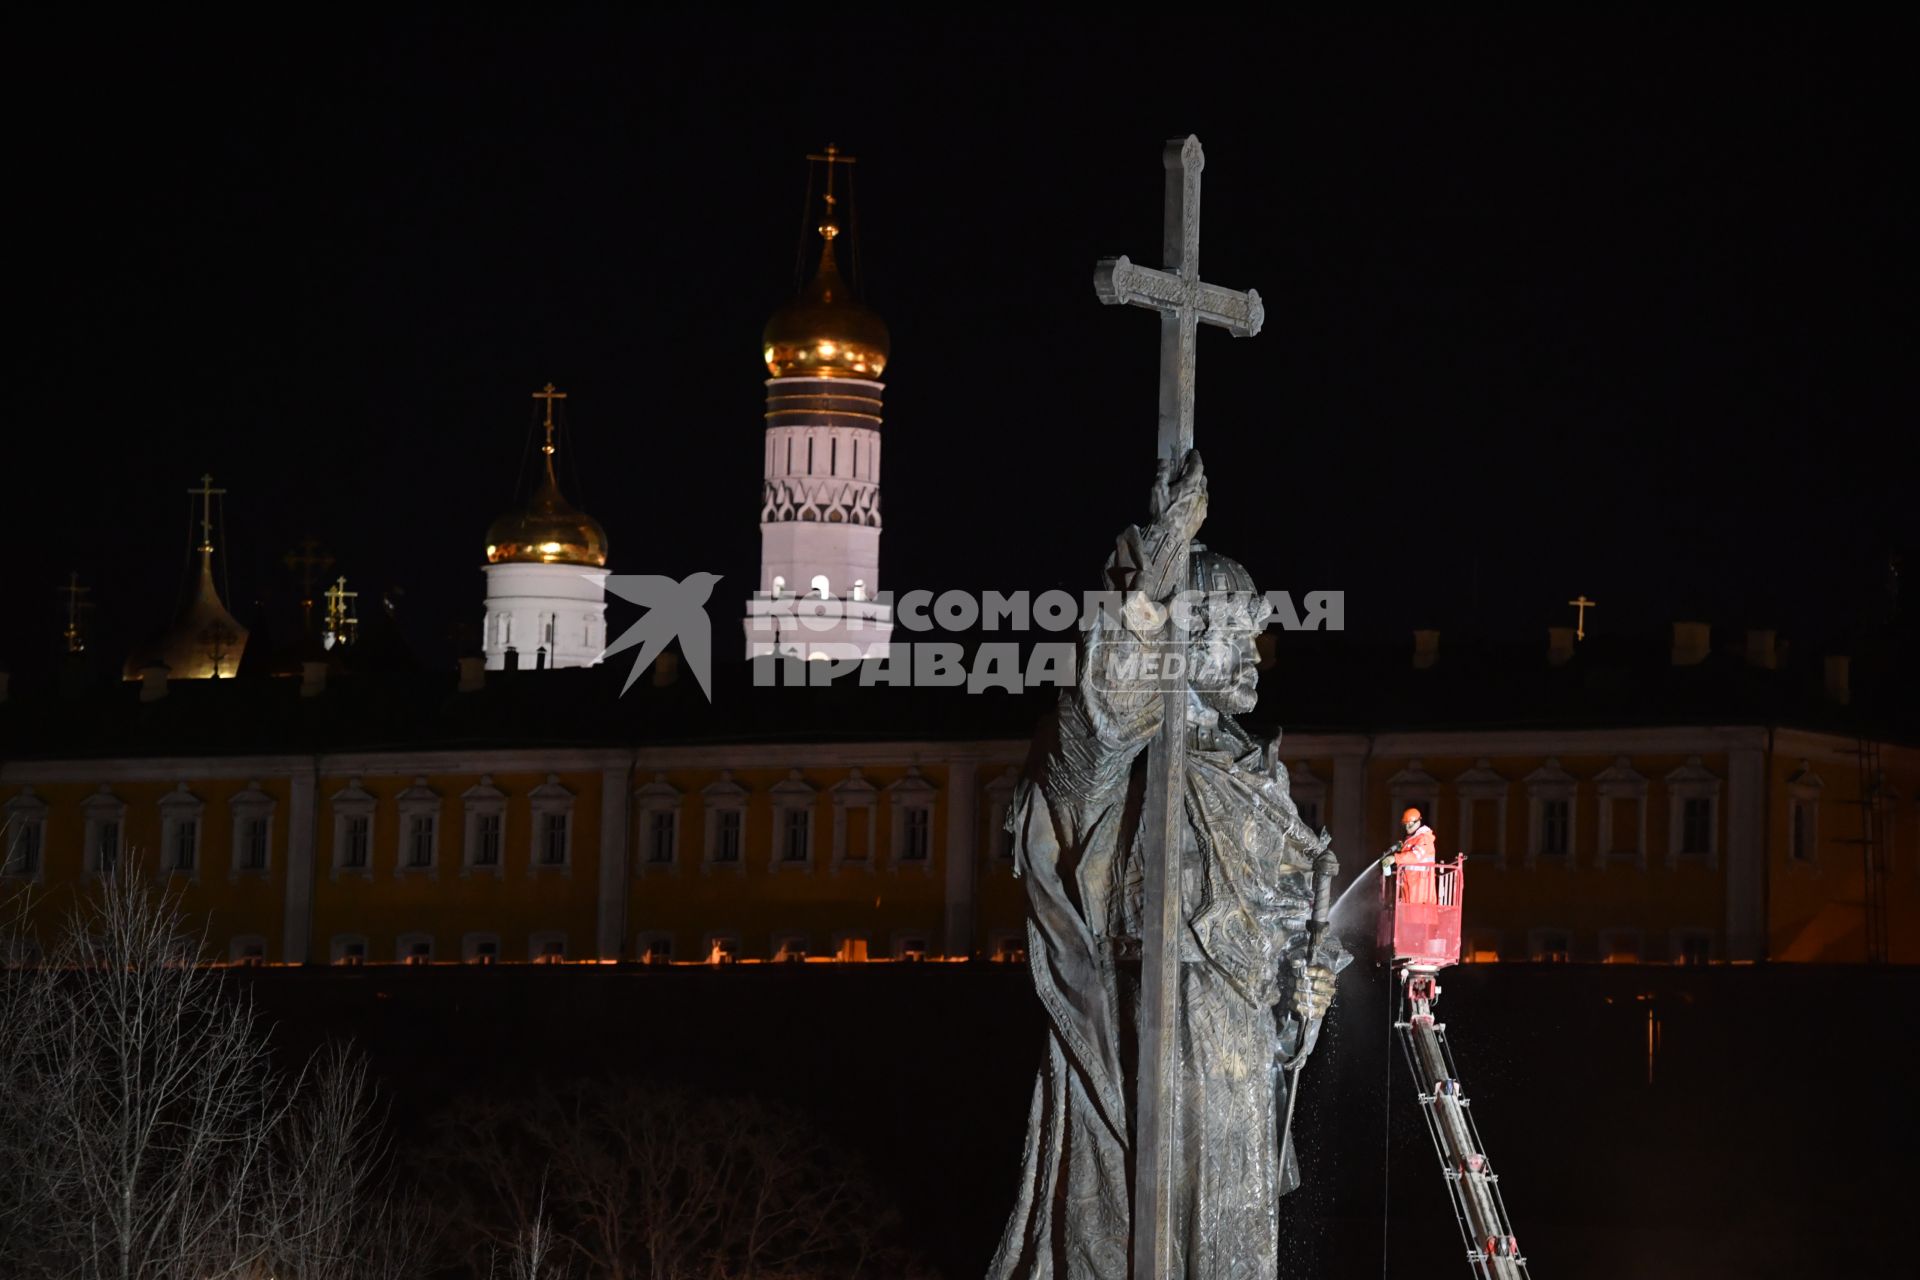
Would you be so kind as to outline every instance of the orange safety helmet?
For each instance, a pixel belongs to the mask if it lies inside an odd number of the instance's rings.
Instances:
[[[1423,820],[1423,815],[1420,809],[1416,808],[1408,808],[1403,813],[1401,817],[1401,823],[1405,823]]]

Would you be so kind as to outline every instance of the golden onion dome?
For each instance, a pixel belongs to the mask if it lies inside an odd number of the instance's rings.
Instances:
[[[489,563],[547,563],[603,567],[607,564],[608,541],[603,527],[596,520],[572,507],[559,492],[550,451],[546,456],[545,475],[526,507],[503,515],[490,526],[487,535],[486,556]]]
[[[818,272],[799,297],[773,314],[763,333],[763,355],[770,375],[780,377],[877,378],[884,372],[890,348],[886,325],[876,313],[856,302],[836,266],[833,241],[838,229],[830,222],[821,228],[825,241]]]

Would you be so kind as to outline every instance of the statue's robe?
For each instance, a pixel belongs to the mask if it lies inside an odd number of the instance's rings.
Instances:
[[[1031,1103],[1019,1198],[989,1273],[992,1280],[1125,1280],[1129,1273],[1132,1122],[1143,906],[1138,855],[1147,743],[1157,728],[1157,694],[1097,689],[1084,677],[1040,732],[1011,816],[1018,871],[1028,887],[1029,967],[1052,1026]],[[1277,1200],[1300,1181],[1291,1145],[1278,1149],[1287,1082],[1278,1064],[1301,1047],[1297,1021],[1275,1015],[1305,965],[1313,862],[1325,839],[1306,829],[1288,793],[1285,770],[1233,724],[1196,703],[1184,786],[1183,909],[1176,1213],[1177,1274],[1189,1280],[1271,1280],[1278,1275]],[[1102,644],[1139,643],[1121,623],[1102,617],[1087,636],[1087,671]],[[1329,938],[1315,959],[1336,971],[1351,958]],[[1318,1021],[1304,1028],[1308,1051],[1318,1035]]]

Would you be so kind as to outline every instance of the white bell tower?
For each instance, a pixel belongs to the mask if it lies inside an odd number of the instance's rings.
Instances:
[[[768,370],[760,578],[745,619],[748,658],[776,654],[808,658],[881,657],[890,649],[892,608],[875,600],[879,589],[881,426],[888,333],[879,316],[854,301],[836,263],[835,171],[854,162],[830,145],[824,155],[808,156],[826,167],[825,218],[818,230],[823,242],[816,276],[797,299],[774,314],[765,331],[762,353]]]

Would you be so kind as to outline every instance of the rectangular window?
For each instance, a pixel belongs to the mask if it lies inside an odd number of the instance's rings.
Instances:
[[[503,816],[498,813],[482,813],[475,816],[476,830],[473,861],[476,866],[487,867],[498,866],[500,862]]]
[[[242,870],[266,870],[268,855],[269,819],[264,816],[250,816],[243,819],[242,850]]]
[[[195,852],[198,840],[198,818],[179,819],[174,823],[172,847],[170,851],[170,869],[177,872],[190,872],[194,870]]]
[[[564,813],[546,813],[541,815],[539,857],[542,865],[554,866],[565,865],[567,850],[568,815]]]
[[[1558,931],[1547,931],[1540,935],[1534,960],[1541,963],[1565,964],[1570,961],[1571,942],[1568,934]]]
[[[1687,935],[1680,939],[1677,958],[1678,962],[1684,965],[1707,965],[1711,957],[1711,940],[1705,935]]]
[[[15,821],[9,844],[8,873],[21,876],[31,876],[37,874],[40,861],[42,830],[39,821]]]
[[[648,821],[647,861],[656,864],[666,864],[672,862],[677,822],[677,814],[669,808],[651,811]]]
[[[410,942],[407,953],[404,957],[404,963],[411,965],[425,965],[431,962],[432,945],[430,941],[420,940]]]
[[[784,811],[782,819],[782,860],[790,862],[804,862],[809,857],[808,840],[808,811],[794,808]]]
[[[431,867],[432,859],[435,818],[431,815],[411,815],[408,820],[408,866],[415,868]]]
[[[926,861],[930,855],[931,810],[923,806],[907,808],[904,817],[904,845],[902,856],[905,861]]]
[[[566,956],[566,949],[564,940],[553,939],[543,942],[537,963],[554,964],[564,963]]]
[[[1565,857],[1569,851],[1570,839],[1571,803],[1565,799],[1545,799],[1541,804],[1540,855],[1550,857]]]
[[[96,833],[96,864],[102,875],[112,872],[117,864],[121,841],[121,823],[116,820],[102,820],[98,825]]]
[[[348,869],[366,869],[369,864],[371,819],[364,815],[355,815],[344,818],[345,826],[342,865]]]
[[[1640,834],[1640,800],[1633,798],[1616,798],[1610,800],[1612,828],[1610,835],[1611,848],[1608,853],[1618,855],[1633,855],[1637,853]]]
[[[907,937],[900,940],[897,950],[898,959],[905,962],[920,962],[925,960],[927,952],[926,939],[919,937]]]
[[[497,958],[499,946],[497,940],[488,939],[477,941],[473,946],[473,963],[484,965],[493,964]]]
[[[736,863],[740,861],[741,853],[743,812],[737,809],[721,809],[715,811],[714,861],[722,863]]]
[[[1500,814],[1502,808],[1496,799],[1477,799],[1471,802],[1472,832],[1472,848],[1469,852],[1477,856],[1497,856],[1501,847]]]
[[[672,957],[671,939],[662,937],[649,940],[644,947],[641,958],[642,963],[660,965],[671,963]]]
[[[343,945],[337,963],[348,966],[358,966],[364,963],[366,951],[365,942],[350,942]]]
[[[1682,836],[1681,853],[1705,855],[1710,852],[1711,842],[1712,800],[1705,797],[1688,797],[1682,803]]]

